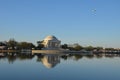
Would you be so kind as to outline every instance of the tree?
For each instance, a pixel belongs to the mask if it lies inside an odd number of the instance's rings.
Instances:
[[[73,51],[75,49],[72,47],[68,47],[69,50]]]
[[[44,46],[43,44],[39,44],[37,47],[37,49],[41,49],[40,50],[45,47]]]
[[[18,46],[20,50],[21,49],[30,49],[35,48],[35,45],[31,44],[33,43],[24,42],[20,42]]]
[[[62,46],[61,44],[61,48],[66,49],[68,49],[68,45],[67,44],[63,44]]]
[[[10,39],[7,44],[9,48],[14,49],[12,50],[16,49],[18,42],[13,39]]]
[[[42,50],[40,49],[44,48],[44,47],[43,43],[42,45],[43,41],[37,41],[37,47],[35,48]]]
[[[79,45],[76,45],[74,48],[74,50],[79,51],[83,49],[83,47]]]
[[[103,49],[103,47],[96,47],[93,49],[96,49],[98,51]]]
[[[105,48],[105,50],[114,50],[114,48]]]
[[[91,46],[87,46],[89,47],[84,47],[84,49],[88,51],[91,51],[95,48]]]

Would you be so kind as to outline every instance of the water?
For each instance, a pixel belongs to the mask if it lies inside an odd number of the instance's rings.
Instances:
[[[120,55],[104,55],[106,54],[98,55],[91,55],[87,56],[77,55],[61,55],[53,54],[55,55],[51,55],[31,56],[20,55],[10,56],[0,57],[0,80],[120,80]]]

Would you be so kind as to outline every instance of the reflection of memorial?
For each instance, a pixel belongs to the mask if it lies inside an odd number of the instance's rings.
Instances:
[[[59,55],[44,55],[44,56],[41,60],[44,66],[48,67],[46,68],[51,68],[55,67],[59,62],[60,64],[60,59]]]

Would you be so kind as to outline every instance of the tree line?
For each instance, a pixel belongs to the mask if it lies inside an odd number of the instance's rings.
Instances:
[[[12,39],[10,39],[7,43],[8,50],[9,49],[16,50],[16,49],[20,50],[18,49],[30,49],[35,48],[35,45],[33,43],[22,41],[24,42],[17,42],[16,40]]]
[[[37,45],[32,44],[34,43],[23,41],[24,42],[19,42],[14,39],[11,39],[6,43],[7,49],[17,50],[24,49],[33,49],[40,50],[45,47],[44,46],[42,43],[44,41],[37,41]],[[88,46],[84,47],[78,44],[73,45],[75,46],[70,46],[67,44],[62,44],[61,47],[63,49],[75,51],[86,50],[86,51],[90,51],[97,50],[95,51],[103,50],[103,47],[98,47]],[[117,49],[111,48],[105,48],[105,50],[115,50]]]
[[[74,51],[78,51],[82,50],[87,51],[94,51],[99,52],[97,51],[102,52],[103,50],[106,51],[120,51],[120,49],[110,48],[104,48],[100,46],[96,47],[92,46],[88,46],[84,47],[78,44],[75,44],[75,46],[69,46],[68,44],[65,44],[61,45],[61,48],[70,50]]]
[[[92,51],[96,49],[98,51],[104,48],[102,47],[98,47],[88,46],[84,47],[78,44],[75,44],[75,46],[69,46],[68,44],[65,44],[61,45],[61,48],[70,50],[79,51],[81,50]]]

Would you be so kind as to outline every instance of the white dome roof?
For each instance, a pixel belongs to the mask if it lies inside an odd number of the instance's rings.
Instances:
[[[55,36],[48,36],[43,40],[50,40],[59,41]]]

